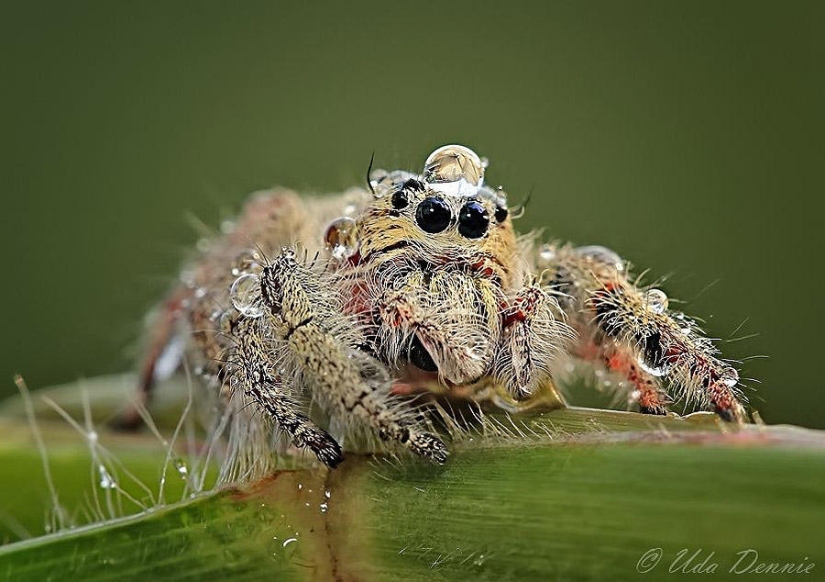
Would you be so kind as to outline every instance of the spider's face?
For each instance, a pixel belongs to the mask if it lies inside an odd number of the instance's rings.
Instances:
[[[357,222],[360,260],[381,262],[401,255],[435,265],[464,262],[474,269],[505,277],[515,249],[515,238],[504,192],[486,187],[482,181],[486,164],[470,149],[455,145],[441,147],[430,155],[421,175],[398,171],[389,173],[377,170],[370,178],[376,197]]]

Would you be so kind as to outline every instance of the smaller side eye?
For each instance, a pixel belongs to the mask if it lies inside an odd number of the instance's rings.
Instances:
[[[392,196],[391,202],[393,206],[396,210],[400,210],[407,207],[410,202],[410,195],[406,190],[402,189],[395,192]]]
[[[508,209],[503,206],[498,206],[495,211],[494,215],[497,222],[501,223],[505,221],[508,215]]]
[[[421,182],[413,178],[409,178],[411,179],[406,180],[402,186],[402,189],[412,191],[419,192],[423,192],[425,189],[425,185]]]
[[[467,238],[473,239],[482,237],[487,231],[489,223],[489,217],[483,205],[477,201],[468,201],[461,209],[459,215],[459,224],[458,229],[460,234]]]

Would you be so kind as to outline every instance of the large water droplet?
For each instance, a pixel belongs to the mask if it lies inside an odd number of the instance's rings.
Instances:
[[[425,180],[431,183],[450,183],[462,180],[473,186],[481,186],[483,182],[485,165],[481,159],[475,152],[464,146],[454,144],[440,147],[430,154],[425,162],[424,174]]]
[[[655,288],[648,290],[645,296],[645,307],[650,311],[656,314],[661,314],[665,312],[668,306],[668,297],[662,290]]]
[[[328,227],[325,236],[325,246],[336,260],[344,260],[350,257],[356,253],[358,249],[359,243],[357,235],[357,224],[351,217],[340,217],[331,223]]]
[[[243,315],[249,318],[256,318],[263,316],[263,310],[261,306],[260,283],[259,279],[256,275],[248,274],[243,274],[234,281],[230,290],[230,299],[234,307]]]

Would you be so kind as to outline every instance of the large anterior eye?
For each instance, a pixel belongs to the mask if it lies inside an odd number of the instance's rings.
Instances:
[[[459,223],[458,227],[459,233],[468,238],[480,238],[486,233],[489,223],[489,217],[483,205],[477,201],[468,201],[461,209],[459,215]]]
[[[421,229],[429,233],[437,233],[446,229],[450,224],[452,217],[449,205],[442,199],[433,197],[429,197],[422,201],[418,206],[416,210],[416,220]]]

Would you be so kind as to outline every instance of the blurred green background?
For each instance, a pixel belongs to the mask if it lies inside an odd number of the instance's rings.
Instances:
[[[825,427],[822,354],[823,314],[815,299],[822,282],[823,231],[819,218],[823,188],[823,29],[825,10],[820,2],[705,2],[397,3],[381,2],[316,5],[293,3],[4,3],[0,12],[2,149],[0,164],[3,329],[0,335],[0,396],[13,393],[12,373],[21,372],[32,388],[129,368],[145,312],[169,285],[186,250],[198,237],[184,217],[190,212],[212,226],[236,209],[249,191],[275,184],[323,192],[361,183],[372,151],[378,166],[418,169],[430,149],[447,142],[465,143],[490,159],[489,181],[504,184],[515,201],[533,188],[533,202],[519,228],[547,227],[547,236],[609,246],[656,276],[673,274],[665,287],[671,295],[688,300],[687,311],[705,317],[710,334],[721,338],[760,335],[721,344],[728,358],[769,357],[745,361],[743,375],[763,381],[751,397],[767,420]]]

